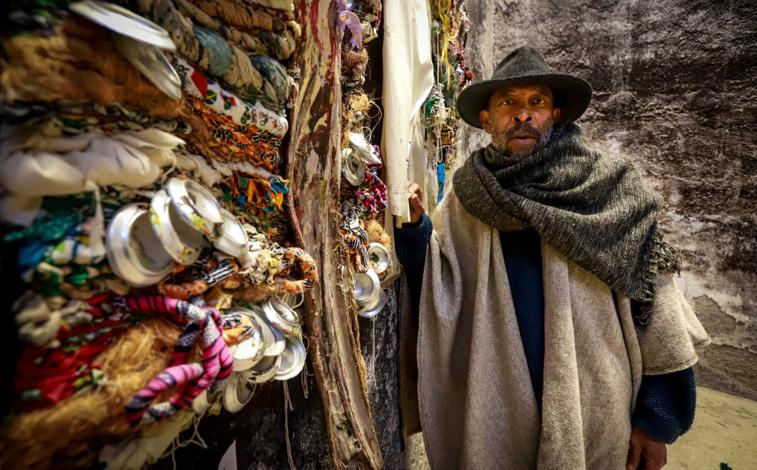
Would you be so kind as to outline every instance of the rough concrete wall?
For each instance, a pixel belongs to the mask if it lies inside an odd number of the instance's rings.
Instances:
[[[489,76],[494,65],[512,49],[526,44],[538,48],[555,68],[579,74],[591,83],[595,92],[592,106],[580,122],[588,135],[610,148],[627,154],[640,169],[649,188],[660,193],[665,201],[661,225],[669,240],[681,250],[685,265],[680,285],[715,342],[702,356],[698,370],[699,383],[757,400],[757,218],[754,211],[757,204],[757,138],[755,134],[757,108],[757,6],[753,1],[653,0],[618,1],[614,0],[469,0],[468,5],[472,23],[468,43],[468,56],[477,80]],[[487,140],[470,130],[463,143],[466,154]]]

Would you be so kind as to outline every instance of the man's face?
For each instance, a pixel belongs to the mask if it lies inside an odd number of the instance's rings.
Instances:
[[[495,148],[514,156],[525,156],[546,144],[549,140],[554,122],[560,119],[560,109],[554,107],[552,91],[548,87],[540,85],[518,85],[500,88],[490,98],[488,108],[480,111],[480,120],[484,130],[492,136],[492,143]]]

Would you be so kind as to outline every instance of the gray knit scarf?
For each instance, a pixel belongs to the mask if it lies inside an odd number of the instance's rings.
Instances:
[[[532,227],[549,243],[569,259],[591,272],[613,289],[640,303],[634,314],[636,323],[647,324],[657,273],[679,271],[679,261],[673,249],[663,240],[656,223],[658,199],[643,188],[639,177],[630,162],[588,146],[577,125],[570,123],[555,126],[549,142],[541,149],[525,157],[512,157],[489,146],[475,151],[453,177],[453,183],[456,194],[467,211],[499,231],[512,231]]]

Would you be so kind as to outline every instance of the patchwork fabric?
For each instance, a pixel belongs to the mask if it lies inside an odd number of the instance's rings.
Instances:
[[[252,125],[237,125],[231,117],[217,113],[207,106],[203,100],[193,97],[186,98],[192,109],[207,127],[213,142],[204,142],[200,144],[211,148],[215,157],[223,161],[246,161],[262,167],[269,171],[276,173],[280,171],[282,161],[279,152],[281,141],[280,137],[260,129]],[[190,143],[194,143],[196,136],[189,136]]]
[[[17,407],[21,410],[30,410],[51,406],[81,390],[86,387],[97,384],[102,376],[94,360],[102,351],[110,345],[118,332],[141,320],[141,316],[135,313],[109,310],[106,306],[109,295],[98,295],[87,300],[89,321],[74,327],[62,326],[56,335],[60,346],[55,349],[29,345],[25,347],[17,364],[17,372],[14,382],[14,390],[20,401]]]
[[[243,100],[232,93],[225,90],[216,82],[208,77],[202,72],[181,58],[176,58],[176,69],[182,79],[184,91],[191,96],[202,99],[205,105],[217,113],[230,117],[234,123],[242,126],[253,125],[262,130],[283,138],[288,129],[288,122],[285,115],[268,109],[259,102],[252,104]]]

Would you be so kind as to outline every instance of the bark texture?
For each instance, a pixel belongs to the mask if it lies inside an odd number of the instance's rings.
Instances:
[[[341,39],[336,20],[336,4],[326,0],[304,0],[300,5],[303,33],[299,50],[294,60],[301,73],[300,88],[291,119],[287,175],[291,183],[288,204],[294,230],[299,242],[316,259],[321,280],[317,288],[308,291],[305,298],[306,324],[309,337],[309,352],[322,399],[334,467],[340,469],[356,463],[361,468],[379,469],[383,464],[367,396],[364,361],[360,351],[358,322],[352,292],[352,277],[345,267],[347,258],[346,248],[339,234],[339,186],[341,174],[341,90],[339,83],[341,64]]]

